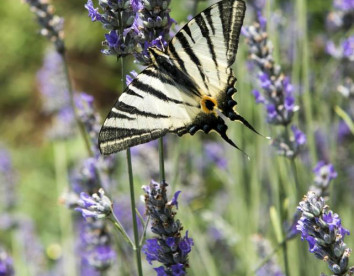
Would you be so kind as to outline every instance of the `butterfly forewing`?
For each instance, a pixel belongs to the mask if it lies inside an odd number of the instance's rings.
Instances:
[[[168,47],[167,52],[181,69],[194,79],[199,86],[203,93],[212,96],[217,95],[232,83],[233,79],[228,77],[233,76],[232,69],[229,67],[234,63],[237,50],[239,36],[245,12],[245,4],[241,1],[227,0],[229,1],[221,1],[208,8],[195,17],[180,30],[172,40]]]

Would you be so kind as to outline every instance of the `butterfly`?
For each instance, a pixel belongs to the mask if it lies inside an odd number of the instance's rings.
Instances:
[[[123,150],[136,145],[148,142],[171,132],[181,136],[187,133],[193,135],[199,130],[208,133],[215,130],[228,143],[237,148],[236,144],[227,136],[225,120],[239,121],[252,130],[258,133],[244,118],[235,111],[236,102],[232,97],[236,91],[234,87],[236,80],[231,67],[235,60],[241,28],[245,14],[246,7],[244,2],[240,0],[223,0],[207,8],[188,22],[172,39],[164,51],[154,47],[148,48],[148,50],[152,63],[134,79],[119,98],[109,113],[101,129],[99,136],[99,146],[101,153],[106,155]]]

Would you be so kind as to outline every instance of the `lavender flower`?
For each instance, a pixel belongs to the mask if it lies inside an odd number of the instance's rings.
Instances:
[[[48,0],[25,0],[25,2],[29,4],[32,12],[37,16],[38,22],[42,28],[40,31],[41,35],[45,36],[52,42],[53,42],[56,48],[57,52],[64,53],[65,49],[63,40],[64,36],[63,26],[64,20],[60,17],[54,14],[54,9],[52,5],[48,4]]]
[[[111,214],[111,201],[104,194],[100,184],[106,186],[110,185],[102,181],[110,179],[106,172],[99,165],[99,159],[92,157],[83,161],[80,167],[76,170],[71,178],[72,187],[74,192],[70,192],[62,197],[62,202],[66,204],[69,208],[75,208],[82,213],[85,218],[77,218],[77,225],[80,230],[80,236],[78,249],[81,257],[82,269],[86,270],[82,273],[89,273],[85,266],[89,266],[95,270],[103,271],[109,269],[113,263],[116,254],[113,249],[111,235],[107,227],[107,222],[101,219]]]
[[[352,0],[334,0],[333,3],[333,11],[330,12],[327,17],[327,26],[329,29],[333,31],[337,31],[338,29],[343,28],[344,30],[348,30],[353,24],[354,20],[354,4]]]
[[[290,137],[288,141],[282,138],[279,138],[272,141],[272,145],[277,149],[278,153],[279,154],[285,156],[289,158],[294,158],[302,151],[306,144],[307,140],[306,135],[301,131],[294,125],[292,125],[291,128],[292,132],[292,136]]]
[[[338,47],[336,46],[335,45],[333,41],[329,41],[326,46],[326,49],[327,53],[334,57],[338,59],[348,60],[352,62],[354,61],[354,36],[350,36],[350,37],[342,41],[340,45]]]
[[[116,55],[119,57],[131,54],[135,56],[136,60],[143,64],[148,64],[151,62],[149,54],[147,50],[150,46],[155,46],[162,49],[166,46],[169,38],[169,31],[171,26],[174,21],[170,18],[168,7],[170,0],[147,1],[137,0],[130,1],[130,0],[125,1],[121,0],[117,2],[99,0],[99,5],[102,11],[94,7],[92,0],[89,0],[85,6],[88,11],[92,21],[100,21],[109,32],[105,36],[106,40],[102,44],[108,48],[102,51],[105,55]]]
[[[327,164],[323,161],[319,161],[313,170],[313,171],[315,175],[314,180],[314,184],[310,188],[311,191],[315,192],[317,196],[327,197],[329,195],[328,192],[329,185],[331,181],[337,177],[337,173],[334,169],[334,166],[331,164]]]
[[[345,235],[349,235],[349,231],[342,227],[341,221],[338,215],[329,209],[322,197],[318,197],[315,192],[309,192],[299,204],[298,209],[303,213],[297,224],[297,228],[301,233],[302,240],[306,240],[309,245],[309,251],[315,255],[318,258],[327,262],[330,270],[336,275],[345,275],[348,271],[348,259],[351,251],[344,242]]]
[[[270,275],[277,276],[281,276],[285,275],[283,274],[275,257],[276,256],[274,256],[261,267],[256,271],[256,276],[265,276]],[[254,244],[256,247],[257,253],[260,259],[263,259],[267,257],[271,254],[272,250],[272,248],[270,242],[263,237],[259,235],[255,235],[251,237]]]
[[[91,196],[84,192],[83,191],[80,195],[80,199],[78,203],[80,207],[76,208],[76,210],[81,212],[84,218],[87,218],[92,217],[97,219],[101,219],[106,217],[110,215],[112,211],[112,203],[110,199],[106,196],[105,195],[103,189],[99,189],[98,193],[95,193],[91,195]]]
[[[83,92],[76,94],[74,99],[75,101],[75,105],[77,109],[78,120],[82,123],[86,131],[90,138],[92,151],[96,155],[94,156],[99,156],[98,143],[98,134],[101,128],[100,123],[100,119],[99,115],[95,111],[93,106],[94,98],[90,95]]]
[[[80,230],[80,235],[78,251],[82,259],[82,268],[86,269],[85,266],[89,266],[93,268],[98,271],[104,271],[110,268],[116,258],[116,254],[112,246],[112,240],[111,235],[108,231],[105,221],[101,220],[97,220],[93,218],[89,218],[87,222],[82,220],[78,221],[78,226]]]
[[[258,75],[262,88],[264,91],[264,96],[260,95],[259,90],[253,91],[257,103],[261,103],[265,105],[267,109],[267,119],[268,123],[278,125],[288,125],[291,121],[294,114],[299,108],[295,103],[295,100],[293,94],[293,87],[288,77],[285,76],[281,70],[280,65],[275,64],[273,56],[273,48],[272,43],[268,40],[268,36],[266,30],[266,20],[259,12],[258,17],[258,21],[251,26],[246,26],[242,28],[242,33],[247,39],[247,43],[249,47],[249,58],[259,67],[260,71]]]
[[[0,275],[3,276],[10,276],[15,275],[15,273],[12,258],[8,255],[4,249],[0,247]]]
[[[42,99],[42,108],[45,114],[52,116],[52,127],[47,132],[48,136],[53,139],[64,139],[71,136],[76,132],[74,127],[75,121],[74,112],[70,104],[70,98],[67,81],[66,81],[63,57],[57,52],[51,49],[46,52],[42,68],[37,72],[37,81],[38,81]]]
[[[167,184],[164,183],[160,184],[151,180],[150,186],[143,186],[145,193],[146,213],[151,217],[152,223],[151,231],[158,236],[152,239],[148,239],[143,247],[143,250],[149,263],[152,264],[153,261],[157,261],[163,264],[163,267],[154,268],[159,275],[185,275],[188,264],[188,255],[193,245],[193,239],[189,238],[187,230],[184,237],[181,237],[182,226],[179,220],[174,219],[176,213],[172,210],[173,206],[178,206],[177,199],[179,192],[177,192],[171,201],[167,200],[166,190]]]

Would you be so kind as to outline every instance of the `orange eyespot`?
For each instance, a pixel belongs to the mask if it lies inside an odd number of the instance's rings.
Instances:
[[[202,111],[209,114],[215,112],[214,109],[216,106],[217,108],[217,102],[214,98],[204,95],[201,100],[200,102]]]

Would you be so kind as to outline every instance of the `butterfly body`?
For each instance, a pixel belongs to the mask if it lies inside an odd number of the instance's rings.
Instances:
[[[123,150],[129,147],[150,141],[171,132],[181,136],[187,133],[193,135],[199,130],[208,133],[213,130],[220,134],[223,139],[233,146],[238,148],[226,135],[227,127],[224,119],[236,120],[241,122],[254,131],[254,129],[243,117],[236,113],[235,108],[236,103],[232,97],[236,91],[234,87],[236,80],[231,67],[234,63],[237,50],[238,40],[245,12],[245,3],[240,0],[222,0],[203,11],[183,27],[175,36],[164,51],[154,47],[148,49],[152,63],[135,78],[120,97],[106,119],[99,135],[99,144],[102,154],[109,154]]]

